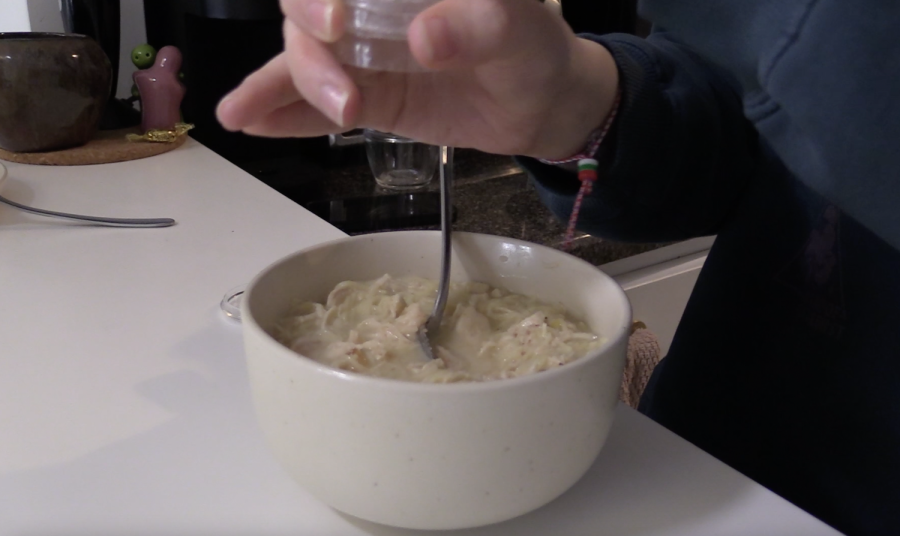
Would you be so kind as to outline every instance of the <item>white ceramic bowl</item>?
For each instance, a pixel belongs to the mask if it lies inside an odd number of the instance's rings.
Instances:
[[[567,490],[585,473],[604,445],[617,401],[631,320],[630,304],[618,285],[594,266],[551,248],[496,236],[454,233],[452,279],[481,281],[551,302],[560,302],[608,340],[597,352],[559,368],[519,378],[478,383],[424,384],[368,377],[332,369],[292,352],[268,334],[294,298],[321,300],[342,280],[372,280],[385,274],[436,277],[439,272],[440,233],[427,230],[362,235],[330,242],[291,255],[266,268],[250,285],[242,303],[242,320],[251,386],[259,423],[276,458],[307,491],[337,510],[372,522],[417,529],[446,529],[472,527],[506,520],[541,507]]]

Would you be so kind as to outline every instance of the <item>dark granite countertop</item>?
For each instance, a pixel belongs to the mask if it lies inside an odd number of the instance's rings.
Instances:
[[[500,235],[558,248],[562,245],[566,225],[555,218],[541,202],[526,176],[511,157],[491,155],[471,150],[457,150],[455,156],[455,173],[452,196],[456,215],[454,230]],[[388,195],[396,192],[383,190],[376,184],[364,156],[355,151],[347,151],[339,166],[310,167],[286,176],[270,173],[258,166],[244,166],[248,171],[302,205],[317,201]],[[600,265],[660,247],[666,244],[629,244],[610,241],[579,233],[569,252],[596,265]],[[436,179],[424,190],[437,192],[439,184]],[[437,225],[404,228],[439,229]]]

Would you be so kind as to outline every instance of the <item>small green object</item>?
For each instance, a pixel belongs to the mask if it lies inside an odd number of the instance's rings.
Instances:
[[[154,65],[157,50],[149,44],[142,44],[134,48],[131,53],[131,58],[134,65],[139,69],[146,69]]]
[[[599,169],[599,164],[597,160],[593,159],[582,159],[578,161],[578,170],[591,170],[595,171]]]
[[[140,97],[140,93],[138,88],[136,84],[132,84],[131,89],[131,95],[135,98],[139,99]]]

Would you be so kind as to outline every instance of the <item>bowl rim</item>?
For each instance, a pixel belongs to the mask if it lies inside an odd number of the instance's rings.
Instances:
[[[260,280],[276,267],[292,258],[304,255],[342,243],[370,239],[374,235],[397,234],[420,235],[435,235],[441,232],[436,230],[401,230],[348,236],[326,241],[290,253],[269,264],[254,277],[247,286],[241,305],[241,317],[242,329],[255,329],[268,341],[285,351],[279,353],[279,358],[290,356],[294,365],[309,369],[317,374],[353,384],[416,394],[425,393],[432,395],[454,395],[460,393],[494,391],[515,388],[548,381],[560,375],[570,375],[594,361],[610,356],[604,355],[606,349],[617,346],[630,336],[632,310],[630,302],[622,287],[610,276],[594,265],[566,252],[532,242],[484,233],[456,232],[452,234],[484,237],[548,251],[552,254],[564,256],[593,270],[611,282],[625,310],[623,323],[614,334],[609,334],[606,341],[596,351],[562,366],[532,374],[511,378],[483,381],[472,381],[445,383],[429,383],[371,376],[337,369],[316,361],[289,348],[278,341],[267,331],[260,326],[249,310],[253,291]]]

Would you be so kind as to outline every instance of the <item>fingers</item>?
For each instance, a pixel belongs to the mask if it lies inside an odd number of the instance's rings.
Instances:
[[[348,129],[337,124],[307,102],[302,100],[272,111],[265,116],[257,119],[242,129],[246,134],[268,137],[309,137],[342,132]],[[389,82],[382,84],[379,79],[386,74],[351,69],[351,74],[355,74],[354,78],[360,86],[364,98],[378,103],[386,100],[384,93],[391,88],[396,89],[399,85]],[[395,111],[388,107],[381,106],[376,109],[369,109],[364,120],[368,125],[390,131],[390,120],[396,115]]]
[[[488,61],[495,61],[540,51],[540,47],[560,40],[547,39],[548,31],[562,36],[562,24],[558,17],[553,17],[539,2],[515,0],[444,0],[418,15],[413,21],[409,29],[409,42],[414,57],[425,66],[434,69],[444,69],[454,67],[472,67]]]
[[[351,124],[359,114],[361,103],[360,92],[347,73],[320,41],[298,29],[290,20],[285,20],[285,51],[290,59],[287,64],[294,85],[305,99],[338,126],[345,127]]]
[[[341,0],[282,0],[282,8],[286,14],[284,29],[285,51],[243,81],[241,85],[224,98],[217,107],[217,117],[224,128],[264,136],[308,136],[345,130],[360,113],[361,103],[360,93],[353,81],[321,41],[337,40],[343,32],[343,5]]]
[[[251,135],[267,137],[309,137],[320,136],[333,133],[338,133],[344,130],[306,102],[297,102],[274,111],[263,118],[244,128],[243,132]]]
[[[240,86],[224,97],[217,107],[216,114],[221,124],[228,130],[237,131],[275,110],[302,99],[294,86],[284,53],[278,55],[257,71],[248,76]]]
[[[298,28],[325,42],[335,42],[342,36],[344,29],[345,11],[343,3],[339,0],[281,0],[281,7],[286,17]]]

